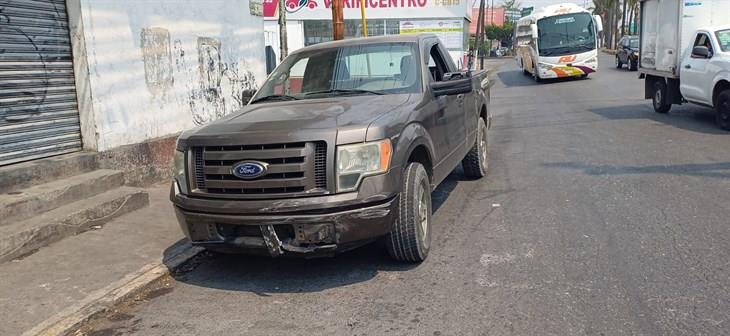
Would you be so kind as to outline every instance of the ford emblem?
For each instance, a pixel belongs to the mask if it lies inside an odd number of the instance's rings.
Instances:
[[[232,174],[237,177],[243,179],[252,179],[257,178],[266,174],[268,164],[263,162],[253,161],[244,161],[236,163],[232,166]]]

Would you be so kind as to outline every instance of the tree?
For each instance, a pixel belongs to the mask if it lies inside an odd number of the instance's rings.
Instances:
[[[520,9],[522,6],[522,4],[517,0],[503,0],[503,7],[506,9]]]

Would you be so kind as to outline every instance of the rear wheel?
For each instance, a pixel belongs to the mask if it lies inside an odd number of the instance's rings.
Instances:
[[[730,88],[720,93],[717,100],[716,105],[716,119],[717,123],[722,129],[726,130],[730,130]]]
[[[488,146],[488,137],[486,124],[483,118],[479,118],[477,133],[477,138],[472,148],[462,160],[462,166],[465,174],[468,178],[477,179],[484,177],[488,171],[488,161],[489,157]]]
[[[657,80],[654,85],[654,92],[652,100],[655,112],[660,113],[668,113],[671,108],[671,104],[667,103],[667,86],[664,80]]]
[[[399,261],[420,263],[425,260],[430,250],[431,236],[431,193],[429,176],[421,163],[414,162],[409,164],[404,173],[399,201],[398,217],[386,239],[387,249],[391,257]]]

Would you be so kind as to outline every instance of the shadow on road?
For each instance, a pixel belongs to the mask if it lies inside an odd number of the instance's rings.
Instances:
[[[536,83],[533,79],[531,75],[527,75],[523,74],[522,70],[512,70],[508,71],[502,71],[496,74],[497,76],[504,85],[508,87],[518,87],[533,86],[547,84],[555,84],[572,82],[586,80],[590,80],[590,77],[584,79],[576,77],[565,78],[547,79],[543,79],[540,83]]]
[[[661,114],[654,112],[650,105],[648,104],[639,104],[590,109],[590,111],[611,120],[647,119],[681,129],[698,133],[726,135],[730,133],[719,128],[715,121],[714,110],[704,107],[691,105],[683,106],[674,106],[669,114]]]
[[[263,296],[275,293],[317,292],[371,280],[381,271],[396,272],[407,271],[419,265],[395,262],[388,255],[382,243],[375,242],[362,247],[328,258],[307,259],[299,258],[275,258],[247,255],[223,254],[206,252],[172,273],[176,281],[191,285],[224,290],[250,292]],[[465,180],[462,169],[458,167],[432,194],[434,214],[443,205],[460,181]],[[172,256],[188,240],[184,240],[173,245],[165,251],[164,256]]]
[[[730,179],[730,162],[698,164],[660,165],[642,166],[627,166],[605,165],[593,165],[576,162],[555,162],[553,163],[543,163],[542,166],[550,168],[556,168],[583,171],[584,174],[597,176],[604,175],[626,175],[649,174],[686,175],[694,176],[726,179]]]

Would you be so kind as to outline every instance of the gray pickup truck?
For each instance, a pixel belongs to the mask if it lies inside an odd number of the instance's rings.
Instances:
[[[239,111],[207,125],[184,133],[179,137],[175,159],[175,178],[170,195],[181,228],[194,245],[221,252],[261,253],[271,255],[328,255],[357,247],[382,238],[390,255],[399,261],[420,262],[427,257],[431,244],[431,192],[461,163],[468,178],[482,178],[488,169],[489,85],[485,71],[458,71],[447,51],[437,37],[432,35],[401,35],[330,42],[301,49],[288,56],[272,73],[247,106]]]

